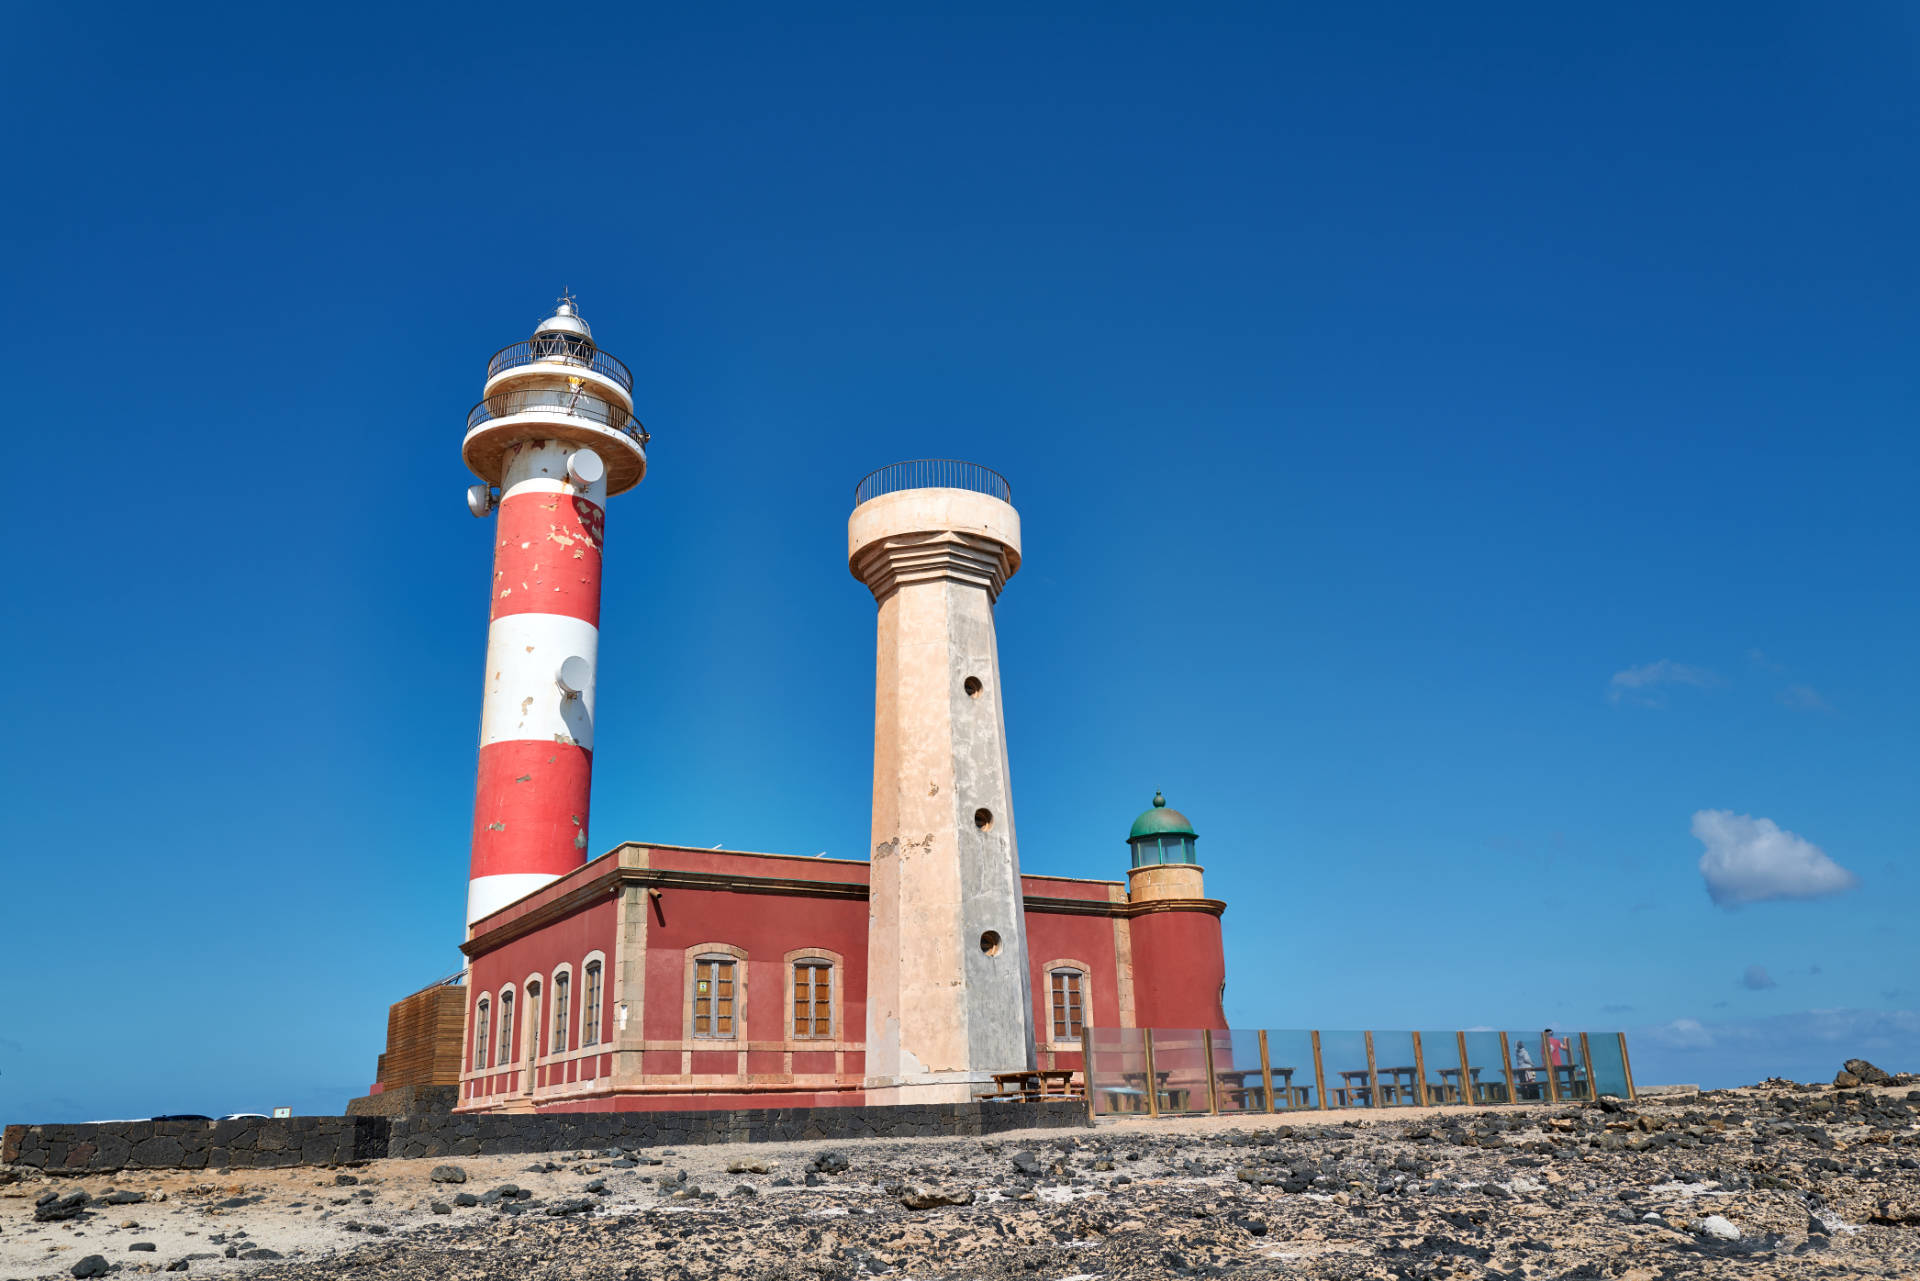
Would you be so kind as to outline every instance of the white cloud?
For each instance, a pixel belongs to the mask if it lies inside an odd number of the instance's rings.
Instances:
[[[1692,815],[1691,833],[1707,847],[1698,864],[1712,902],[1725,908],[1764,900],[1814,898],[1856,888],[1859,879],[1812,843],[1764,818],[1756,818],[1723,810],[1702,810]]]
[[[1741,980],[1742,985],[1750,990],[1763,990],[1776,987],[1777,983],[1772,978],[1764,966],[1755,964],[1747,966]]]
[[[1785,706],[1798,710],[1821,712],[1833,710],[1831,705],[1819,692],[1804,684],[1791,684],[1779,693],[1779,701]]]
[[[1783,1048],[1798,1045],[1831,1046],[1853,1054],[1913,1043],[1920,1035],[1920,1012],[1905,1009],[1869,1010],[1842,1007],[1799,1011],[1757,1019],[1708,1024],[1688,1017],[1630,1032],[1630,1038],[1641,1038],[1668,1049],[1703,1049],[1721,1047]]]
[[[1711,1048],[1715,1043],[1714,1035],[1698,1020],[1690,1018],[1681,1018],[1653,1028],[1645,1029],[1641,1034],[1664,1048],[1694,1050]]]
[[[1754,1019],[1712,1022],[1687,1017],[1628,1031],[1636,1079],[1643,1084],[1671,1081],[1698,1082],[1712,1086],[1746,1084],[1777,1074],[1804,1080],[1826,1080],[1848,1057],[1864,1057],[1893,1072],[1920,1061],[1920,1013],[1910,1009],[1837,1008],[1805,1010]]]
[[[1719,676],[1711,670],[1661,659],[1614,673],[1610,679],[1608,695],[1609,702],[1617,704],[1623,701],[1642,706],[1663,707],[1666,699],[1659,691],[1661,686],[1680,685],[1705,688],[1719,684]]]

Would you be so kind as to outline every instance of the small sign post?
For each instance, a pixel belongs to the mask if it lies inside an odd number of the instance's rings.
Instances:
[[[289,1106],[277,1106],[272,1109],[272,1117],[275,1119],[283,1119],[292,1117],[292,1108]]]

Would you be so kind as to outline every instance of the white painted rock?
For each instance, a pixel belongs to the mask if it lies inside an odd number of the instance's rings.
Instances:
[[[1734,1240],[1740,1237],[1740,1230],[1731,1222],[1721,1215],[1710,1215],[1699,1221],[1695,1230],[1701,1235],[1721,1240]]]

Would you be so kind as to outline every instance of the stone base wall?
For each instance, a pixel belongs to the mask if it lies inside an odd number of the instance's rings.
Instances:
[[[1085,1127],[1091,1124],[1084,1100],[1059,1101],[657,1112],[311,1117],[204,1122],[130,1122],[6,1127],[0,1162],[61,1174],[101,1173],[129,1169],[261,1168],[345,1164],[380,1158],[532,1153],[602,1147],[686,1146],[725,1143],[975,1136],[1026,1129]]]
[[[83,1173],[137,1169],[266,1168],[347,1163],[386,1156],[390,1122],[383,1118],[337,1117],[255,1118],[226,1121],[154,1121],[6,1127],[0,1161],[56,1173]]]
[[[689,1146],[728,1143],[974,1136],[1024,1129],[1082,1127],[1091,1125],[1084,1100],[1025,1103],[1014,1102],[702,1111],[637,1111],[400,1118],[392,1122],[390,1155],[398,1157],[509,1154],[605,1147]]]
[[[346,1116],[373,1116],[393,1118],[418,1114],[450,1114],[458,1101],[459,1086],[455,1085],[415,1085],[388,1088],[380,1093],[354,1098],[346,1105]]]

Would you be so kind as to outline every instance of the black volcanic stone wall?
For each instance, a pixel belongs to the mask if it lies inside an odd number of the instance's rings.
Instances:
[[[7,1126],[1,1160],[54,1173],[100,1172],[132,1169],[265,1168],[346,1163],[386,1156],[390,1123],[384,1118],[330,1117],[275,1118],[255,1118],[225,1121],[139,1121],[65,1125]]]
[[[160,1121],[6,1127],[0,1161],[56,1173],[93,1173],[132,1169],[263,1168],[343,1164],[386,1157],[511,1154],[603,1147],[689,1146],[725,1143],[987,1135],[1019,1129],[1085,1127],[1091,1124],[1083,1100],[1029,1103],[1009,1102],[893,1106],[536,1114],[307,1117],[204,1122]]]
[[[1085,1127],[1091,1125],[1084,1100],[1029,1103],[1012,1102],[705,1111],[649,1111],[409,1117],[393,1120],[388,1154],[397,1157],[506,1154],[607,1147],[693,1146],[724,1143],[970,1136],[1033,1128]]]
[[[347,1116],[375,1116],[391,1118],[415,1114],[449,1114],[458,1102],[458,1087],[453,1085],[395,1087],[378,1094],[359,1097],[349,1101],[345,1110]]]

